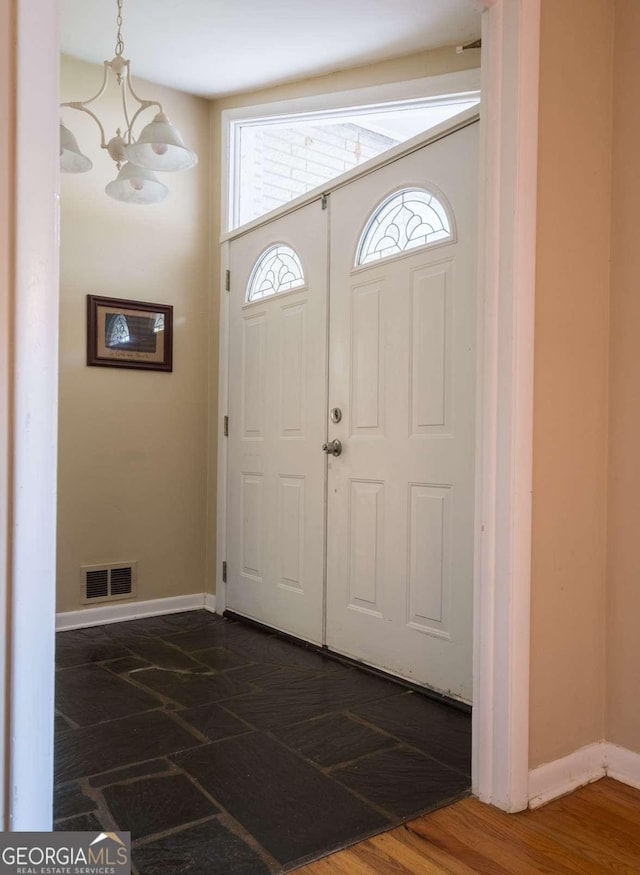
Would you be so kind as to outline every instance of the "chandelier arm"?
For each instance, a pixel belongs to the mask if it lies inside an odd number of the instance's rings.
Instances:
[[[157,106],[160,112],[163,111],[161,103],[157,101],[150,101],[140,98],[134,90],[130,70],[127,79],[128,79],[128,86],[131,94],[136,101],[144,107],[141,108],[146,108],[149,106]]]
[[[129,115],[127,101],[127,89],[126,84],[122,88],[122,104],[123,112],[125,120],[127,140],[130,144],[131,138],[131,127],[132,123],[129,118]]]
[[[95,121],[100,131],[101,139],[101,148],[107,148],[105,132],[102,124],[96,114],[86,107],[85,103],[75,102],[70,102],[66,103],[63,103],[59,106],[73,109],[87,114]]]
[[[98,100],[103,96],[107,88],[109,78],[110,62],[106,61],[104,63],[104,69],[102,85],[97,93],[92,97],[87,100],[73,104],[76,109],[78,104],[85,106]],[[72,105],[70,104],[61,104],[64,105]]]

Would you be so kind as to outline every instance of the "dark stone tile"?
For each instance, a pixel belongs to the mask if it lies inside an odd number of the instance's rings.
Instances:
[[[471,716],[440,703],[431,701],[418,693],[408,692],[391,699],[349,709],[355,714],[409,744],[469,776],[471,769]]]
[[[55,719],[54,730],[56,734],[59,732],[65,731],[71,728],[70,724],[61,714],[56,714]]]
[[[283,865],[308,855],[324,852],[384,827],[389,822],[379,814],[351,795],[337,783],[263,733],[255,732],[202,747],[174,758],[187,771]]]
[[[209,817],[219,812],[219,808],[215,805],[184,775],[170,775],[165,777],[153,777],[126,784],[117,784],[103,789],[103,794],[109,809],[120,830],[131,832],[133,841]]]
[[[268,690],[263,690],[228,701],[225,705],[231,711],[259,728],[273,728],[285,726],[375,699],[382,699],[396,694],[398,687],[391,682],[354,670],[343,672],[331,673],[307,679],[294,680]]]
[[[109,633],[114,640],[121,642],[126,645],[127,640],[139,637],[156,637],[163,633],[165,633],[171,628],[167,624],[164,616],[157,617],[143,618],[116,623],[109,626]]]
[[[263,632],[256,630],[250,630],[255,633],[242,641],[242,653],[256,662],[268,662],[291,668],[296,668],[318,673],[323,672],[329,673],[341,670],[343,667],[341,663],[310,648],[283,640],[274,636],[269,636]]]
[[[261,678],[281,671],[281,667],[274,664],[253,663],[230,671],[229,675],[232,679],[258,685]]]
[[[224,621],[209,629],[193,631],[165,639],[187,651],[202,650],[218,646],[231,650],[248,661],[262,664],[266,663],[316,672],[332,672],[343,668],[341,663],[302,644],[298,645],[280,638],[265,631],[237,622]]]
[[[251,662],[248,659],[223,647],[215,647],[210,649],[193,652],[193,657],[205,665],[218,671],[223,671],[236,668],[240,666],[245,666]]]
[[[54,789],[54,820],[56,820],[95,811],[98,807],[96,801],[85,795],[78,783],[62,784]]]
[[[151,664],[163,669],[175,670],[204,671],[203,666],[185,653],[157,638],[146,637],[130,638],[127,643],[130,650]]]
[[[394,815],[404,818],[441,805],[466,794],[470,788],[470,779],[431,758],[405,748],[398,748],[367,757],[347,766],[333,770],[331,774],[357,793]]]
[[[246,684],[231,679],[230,675],[226,674],[221,675],[181,673],[156,669],[150,669],[136,673],[135,677],[137,681],[184,706],[189,707],[221,700],[244,693],[249,689]]]
[[[246,843],[217,820],[207,822],[133,849],[133,862],[141,875],[209,875],[268,875],[270,869]]]
[[[215,741],[250,731],[249,727],[234,716],[230,714],[222,707],[214,703],[180,711],[180,718],[196,728],[211,740]]]
[[[270,672],[265,666],[283,667],[316,673],[345,671],[342,664],[311,649],[282,640],[266,632],[238,622],[219,619],[211,623],[184,631],[162,636],[164,641],[190,654],[199,661],[219,671],[233,669],[234,673],[244,667],[247,679],[254,679],[260,674]],[[134,644],[129,640],[127,644],[133,648]]]
[[[283,687],[294,681],[310,680],[319,674],[295,668],[273,666],[274,671],[261,676],[252,681],[253,684],[264,690],[275,690]]]
[[[283,743],[322,766],[328,766],[346,762],[397,745],[395,739],[377,732],[341,714],[337,714],[312,720],[289,727],[280,728],[274,732]]]
[[[145,760],[149,760],[191,747],[198,744],[198,740],[163,712],[152,711],[119,720],[61,733],[56,737],[55,776],[56,783],[73,780],[83,776],[94,775]]]
[[[190,611],[167,615],[164,617],[167,628],[175,631],[210,627],[215,624],[224,623],[224,619],[220,615],[212,613],[204,609],[194,611]]]
[[[130,656],[106,662],[105,666],[111,671],[118,674],[124,674],[138,669],[150,667],[150,663],[136,656]]]
[[[85,814],[56,822],[54,826],[54,831],[59,832],[74,832],[79,831],[94,832],[98,832],[102,831],[103,827],[95,814]]]
[[[223,621],[206,610],[197,611],[143,618],[119,623],[109,626],[110,633],[114,639],[119,640],[126,644],[128,639],[139,637],[165,638],[183,632],[209,628]]]
[[[93,628],[60,632],[56,636],[56,666],[64,668],[126,656],[128,652],[121,642],[116,641],[105,631],[105,627],[95,627]]]
[[[125,641],[129,638],[142,637],[164,637],[184,631],[206,628],[222,622],[222,618],[203,610],[199,610],[144,618],[108,625],[109,634],[115,639]]]
[[[179,632],[174,629],[171,634],[164,637],[166,642],[188,653],[196,651],[207,650],[224,644],[220,633],[221,625],[217,624],[213,626],[206,626],[201,628]]]
[[[126,716],[161,706],[158,699],[142,691],[99,666],[91,665],[64,670],[56,674],[56,706],[65,715],[81,726],[85,726]]]
[[[89,783],[92,787],[99,788],[132,779],[170,771],[174,765],[163,759],[158,759],[145,762],[99,774],[89,779]]]
[[[275,640],[268,632],[256,629],[246,624],[227,620],[206,626],[185,631],[168,636],[164,636],[164,640],[189,652],[209,649],[213,647],[224,647],[244,657],[249,650],[254,651],[260,645],[255,642]]]

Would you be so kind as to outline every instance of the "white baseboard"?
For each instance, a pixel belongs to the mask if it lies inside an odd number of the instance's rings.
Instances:
[[[151,600],[109,604],[99,607],[86,608],[82,610],[60,613],[56,615],[56,631],[63,631],[109,624],[147,617],[204,609],[215,612],[215,595],[200,593],[190,595]]]
[[[529,808],[537,808],[578,788],[606,776],[636,788],[640,790],[640,754],[608,742],[600,741],[587,746],[567,756],[532,770],[529,774]]]
[[[607,776],[631,786],[640,789],[640,754],[618,746],[612,743],[605,744],[605,766]]]
[[[605,775],[605,742],[597,742],[582,748],[569,755],[536,768],[529,773],[529,808],[537,808],[556,798],[565,795],[582,786],[597,780]]]

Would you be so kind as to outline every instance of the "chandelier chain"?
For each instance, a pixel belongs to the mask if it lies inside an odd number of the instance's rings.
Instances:
[[[115,50],[116,57],[122,57],[124,50],[124,41],[121,33],[123,21],[122,11],[123,7],[123,0],[117,0],[117,15],[116,19],[117,27],[117,36]]]

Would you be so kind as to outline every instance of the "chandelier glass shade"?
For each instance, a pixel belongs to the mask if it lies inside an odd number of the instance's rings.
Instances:
[[[197,164],[197,155],[187,148],[179,132],[167,117],[159,101],[140,99],[133,88],[129,61],[123,57],[124,44],[121,32],[122,20],[122,0],[117,0],[117,34],[115,56],[111,61],[105,61],[103,83],[97,94],[85,101],[64,102],[61,107],[83,112],[93,119],[100,131],[100,145],[115,163],[118,171],[117,177],[107,185],[105,191],[111,197],[126,203],[145,204],[157,203],[166,197],[169,190],[155,175],[153,171],[168,172],[192,168]],[[114,75],[121,92],[123,127],[117,129],[115,135],[108,140],[102,123],[91,105],[98,101],[107,90],[111,75]],[[62,172],[81,173],[92,169],[92,161],[82,153],[72,132],[61,121],[60,126],[60,165]],[[133,129],[141,114],[152,107],[156,108],[156,113],[152,120],[144,126],[136,140]]]
[[[107,184],[105,191],[111,197],[126,203],[143,204],[157,203],[165,198],[168,193],[168,188],[155,175],[152,171],[125,161],[116,178]]]
[[[90,159],[81,152],[78,146],[77,140],[70,130],[60,123],[60,157],[61,171],[69,173],[80,173],[85,172],[91,169],[93,165]]]
[[[125,151],[128,160],[141,166],[159,171],[174,171],[192,168],[197,162],[197,155],[186,147],[179,132],[169,121],[163,113],[158,113],[152,121],[141,132],[136,142],[126,146]]]

